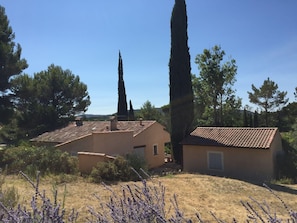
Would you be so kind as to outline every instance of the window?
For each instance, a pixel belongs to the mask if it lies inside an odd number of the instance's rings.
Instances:
[[[208,152],[208,168],[211,170],[218,170],[222,171],[224,169],[223,164],[223,153],[221,152]]]
[[[154,155],[158,155],[158,145],[153,145],[153,153]]]

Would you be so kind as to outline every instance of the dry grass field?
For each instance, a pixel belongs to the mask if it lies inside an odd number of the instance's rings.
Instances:
[[[180,173],[179,174],[153,178],[149,183],[158,185],[160,181],[166,188],[166,207],[169,211],[171,204],[170,200],[176,194],[180,209],[182,210],[187,218],[191,218],[195,221],[195,213],[199,212],[202,218],[206,222],[214,222],[214,219],[209,212],[212,212],[219,218],[227,222],[231,222],[233,217],[240,222],[244,222],[247,216],[247,212],[239,201],[251,201],[249,196],[261,203],[265,201],[271,208],[271,212],[275,212],[279,215],[288,216],[287,212],[279,200],[263,186],[238,180],[205,175]],[[91,183],[87,180],[80,177],[69,183],[53,183],[60,182],[64,179],[53,177],[48,178],[42,178],[40,184],[40,191],[45,190],[48,197],[53,198],[53,192],[55,188],[58,190],[58,199],[60,203],[66,196],[65,205],[66,210],[70,210],[73,208],[79,212],[79,217],[78,222],[85,222],[85,219],[88,214],[88,206],[91,206],[99,210],[99,203],[94,194],[98,195],[103,199],[108,199],[110,192],[105,189],[103,185]],[[34,194],[34,190],[30,184],[20,176],[7,176],[4,188],[8,186],[13,186],[17,189],[20,196],[19,202],[29,207],[31,199]],[[294,210],[297,210],[297,185],[274,185],[275,191],[286,203],[290,207]],[[121,183],[111,186],[115,193],[121,194],[121,186],[128,184],[126,183]],[[129,183],[134,185],[134,182]]]

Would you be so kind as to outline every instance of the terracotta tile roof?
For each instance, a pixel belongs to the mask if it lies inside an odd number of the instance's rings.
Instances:
[[[213,127],[198,127],[187,137],[180,144],[189,145],[216,146],[232,147],[241,148],[267,149],[269,149],[273,139],[275,135],[278,130],[277,128],[235,128]]]
[[[75,122],[71,123],[67,126],[63,128],[50,132],[46,132],[42,134],[37,137],[30,140],[30,141],[35,142],[39,142],[62,143],[67,142],[90,134],[93,132],[110,132],[110,121],[84,121],[82,126],[77,126]],[[117,121],[117,129],[114,131],[133,131],[134,136],[140,133],[156,122],[157,121],[142,121],[128,121]]]

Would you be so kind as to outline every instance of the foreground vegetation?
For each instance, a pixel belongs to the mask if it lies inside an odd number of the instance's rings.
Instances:
[[[50,222],[72,222],[145,222],[171,222],[190,222],[189,218],[195,221],[212,221],[220,219],[230,222],[234,218],[239,222],[244,221],[250,217],[258,219],[263,218],[265,222],[269,219],[294,219],[295,212],[290,212],[290,207],[295,208],[297,197],[297,186],[293,185],[288,186],[277,184],[268,185],[276,191],[277,196],[262,185],[263,182],[254,183],[205,175],[181,173],[177,175],[173,174],[151,178],[146,178],[144,172],[140,177],[130,168],[133,167],[138,170],[145,167],[142,161],[133,156],[127,157],[118,157],[112,162],[98,164],[89,175],[80,176],[77,158],[54,148],[32,146],[24,143],[22,146],[5,148],[0,151],[0,160],[1,168],[6,171],[0,182],[0,217],[2,222]],[[290,169],[290,176],[294,177],[296,160],[294,143],[287,140],[291,146],[288,152],[290,159],[284,159],[283,170]],[[287,182],[294,183],[294,178],[285,178]],[[285,205],[276,197],[278,196],[285,201]],[[35,183],[36,173],[39,173],[38,179]],[[107,187],[101,183],[108,183]],[[140,181],[143,176],[146,180]]]
[[[140,177],[130,168],[133,167],[138,170],[145,167],[142,161],[133,156],[127,157],[118,157],[112,162],[98,164],[89,175],[80,176],[77,158],[54,148],[36,147],[25,144],[17,147],[8,147],[0,151],[0,158],[1,168],[6,171],[0,182],[0,215],[2,222],[23,222],[50,222],[72,222],[145,222],[169,222],[189,222],[191,218],[194,222],[198,221],[197,212],[201,215],[200,220],[207,221],[213,221],[217,218],[230,222],[234,217],[239,223],[249,218],[248,214],[259,220],[260,216],[266,221],[269,216],[273,219],[294,219],[293,213],[288,209],[296,207],[297,193],[297,186],[293,185],[287,186],[276,184],[268,185],[276,191],[277,196],[262,186],[262,182],[257,183],[245,182],[237,180],[196,174],[181,173],[177,175],[173,174],[151,178],[146,178],[144,172]],[[291,163],[296,164],[293,148],[290,153]],[[288,208],[277,197],[278,196],[283,199]],[[286,163],[285,167],[297,168]],[[294,183],[291,177],[287,182]],[[141,177],[145,177],[146,180],[140,181]],[[39,173],[38,177],[36,182],[36,173]],[[101,183],[108,183],[107,187]]]
[[[230,222],[234,219],[241,223],[248,219],[254,222],[261,222],[260,217],[266,222],[284,222],[288,219],[292,222],[296,222],[296,213],[289,210],[296,207],[297,193],[297,185],[289,185],[271,184],[273,193],[261,185],[232,179],[203,175],[185,174],[169,175],[136,182],[130,182],[106,185],[92,183],[88,179],[76,176],[49,176],[42,178],[39,183],[27,181],[23,175],[8,175],[3,186],[3,190],[14,187],[19,196],[20,207],[26,207],[27,212],[32,211],[32,204],[36,204],[40,214],[45,208],[55,211],[56,216],[62,217],[63,221],[56,220],[51,222],[164,222],[190,222],[189,218],[194,222],[200,222],[195,214],[199,213],[201,222],[213,222],[219,219]],[[19,213],[17,207],[9,213]],[[44,190],[46,194],[46,199],[42,198]],[[279,197],[284,201],[286,206],[277,198]],[[51,204],[44,205],[44,199]],[[34,203],[29,204],[33,197]],[[61,211],[65,208],[66,212]]]

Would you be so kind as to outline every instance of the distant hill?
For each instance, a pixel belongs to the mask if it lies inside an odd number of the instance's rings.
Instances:
[[[112,115],[113,114],[108,115],[104,115],[88,114],[83,114],[85,115],[81,115],[80,117],[87,120],[92,120],[96,121],[96,120],[100,121],[109,120]]]
[[[102,121],[109,120],[111,116],[113,116],[117,113],[113,113],[113,114],[102,115],[98,114],[87,114],[81,115],[78,117],[84,118],[82,119],[97,121]],[[134,109],[134,113],[136,117],[139,115],[140,109]],[[156,108],[160,113],[164,113],[163,112],[162,108]]]
[[[79,116],[82,118],[88,120],[99,121],[103,121],[110,120],[110,117],[115,115],[117,113],[112,113],[114,114],[99,115],[101,114],[86,114]],[[134,113],[136,114],[141,110],[134,110]]]

